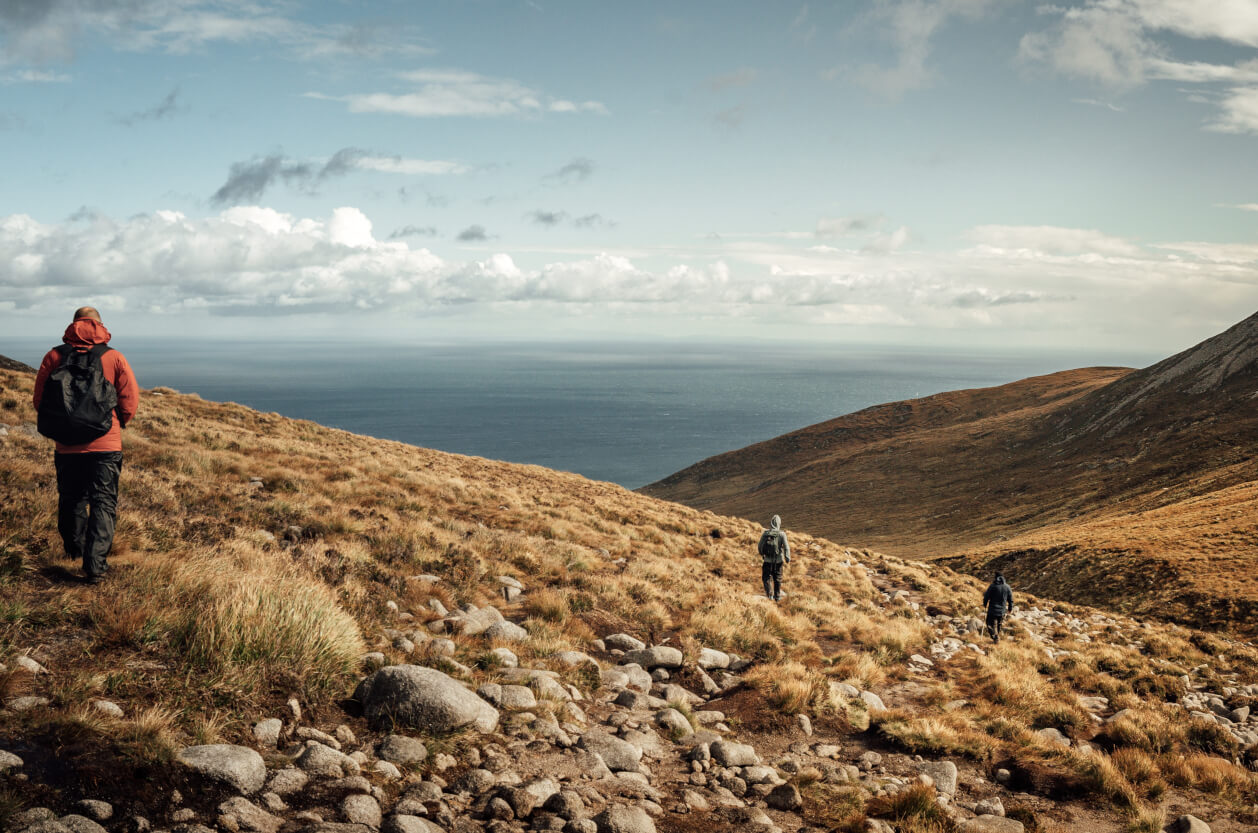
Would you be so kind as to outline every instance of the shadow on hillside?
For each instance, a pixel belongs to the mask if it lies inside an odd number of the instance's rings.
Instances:
[[[86,583],[86,579],[80,575],[63,566],[50,565],[39,570],[40,575],[50,582],[57,584],[82,584]]]

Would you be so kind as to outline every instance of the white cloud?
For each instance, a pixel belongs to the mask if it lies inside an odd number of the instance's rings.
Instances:
[[[68,83],[73,79],[67,74],[48,71],[27,69],[12,73],[0,75],[0,84],[51,83]]]
[[[1258,86],[1235,88],[1224,95],[1220,103],[1221,113],[1206,126],[1210,129],[1219,132],[1234,133],[1251,133],[1258,134]]]
[[[353,167],[364,170],[410,175],[444,175],[465,173],[470,169],[464,164],[447,160],[430,160],[398,157],[376,156],[363,156],[353,161]]]
[[[525,316],[577,315],[712,318],[735,316],[786,327],[877,322],[890,326],[1002,328],[1020,335],[1029,330],[1147,332],[1150,320],[1206,316],[1221,323],[1258,301],[1258,246],[1177,242],[1143,248],[1098,231],[1047,227],[979,227],[969,234],[976,245],[964,251],[934,253],[901,249],[909,234],[903,227],[887,234],[881,252],[763,240],[715,244],[706,258],[669,259],[668,250],[631,256],[609,252],[573,255],[526,267],[519,259],[528,253],[490,251],[476,259],[450,259],[399,240],[377,240],[370,219],[356,207],[341,207],[325,218],[303,218],[260,206],[238,206],[199,220],[171,210],[117,220],[90,214],[59,224],[44,224],[24,215],[0,216],[0,295],[20,312],[71,309],[85,298],[111,299],[111,306],[153,314],[200,310],[218,314],[255,315],[319,312],[353,317],[357,310],[406,315],[439,312],[472,318],[510,308]]]
[[[606,115],[607,109],[601,102],[591,101],[577,103],[564,99],[552,99],[513,79],[495,78],[458,70],[422,70],[399,74],[400,79],[416,86],[413,91],[402,93],[370,93],[333,96],[320,93],[306,93],[307,97],[346,102],[351,112],[386,113],[416,117],[490,116],[533,115],[548,111],[561,113],[588,112]]]
[[[287,16],[293,6],[283,0],[38,0],[18,2],[0,2],[0,64],[18,61],[48,62],[72,60],[79,39],[98,37],[118,49],[133,51],[163,51],[177,55],[192,52],[214,42],[241,43],[267,40],[290,48],[293,58],[324,59],[337,56],[376,57],[386,54],[419,55],[431,50],[416,41],[410,28],[307,24]]]
[[[857,67],[837,67],[827,72],[826,76],[832,79],[846,77],[878,94],[894,99],[912,91],[929,87],[934,81],[934,71],[928,64],[935,33],[954,18],[975,19],[1002,0],[892,0],[878,4],[866,22],[883,32],[896,48],[897,58],[893,65],[868,64]]]
[[[983,225],[971,229],[967,236],[980,246],[991,252],[1010,253],[1019,252],[1058,255],[1096,254],[1119,257],[1132,257],[1140,255],[1140,248],[1129,241],[1094,230],[1046,226]]]
[[[1245,0],[1090,0],[1073,7],[1045,6],[1040,11],[1058,18],[1047,30],[1026,34],[1020,42],[1020,55],[1025,61],[1044,64],[1061,74],[1123,90],[1153,81],[1228,87],[1218,98],[1219,115],[1205,124],[1208,130],[1241,133],[1258,132],[1258,92],[1258,59],[1251,57],[1229,64],[1177,59],[1172,53],[1177,40],[1160,37],[1168,34],[1198,40],[1220,40],[1242,48],[1258,48],[1258,4]],[[1211,98],[1190,92],[1188,99],[1212,104]]]
[[[1245,203],[1236,205],[1235,207],[1241,210],[1253,212],[1258,212],[1258,203]]]

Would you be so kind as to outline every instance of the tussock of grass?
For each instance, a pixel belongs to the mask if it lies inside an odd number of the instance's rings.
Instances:
[[[971,727],[963,716],[954,714],[940,718],[932,717],[920,717],[909,713],[894,710],[874,714],[873,724],[882,735],[908,752],[939,756],[948,755],[961,755],[975,759],[982,759],[992,748],[990,738]]]
[[[744,675],[745,682],[763,693],[767,701],[778,710],[787,714],[804,713],[816,714],[833,710],[834,706],[830,702],[830,692],[828,680],[821,674],[807,668],[797,661],[759,664]]]
[[[942,806],[937,802],[935,790],[923,784],[916,784],[893,794],[872,799],[866,806],[866,812],[869,816],[891,818],[901,833],[952,833],[958,829]]]

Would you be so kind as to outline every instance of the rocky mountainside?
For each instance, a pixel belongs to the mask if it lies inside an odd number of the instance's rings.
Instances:
[[[161,389],[144,392],[140,414],[128,429],[117,543],[106,583],[84,585],[58,548],[50,448],[33,430],[29,374],[0,371],[0,829],[30,833],[514,833],[542,829],[566,833],[1083,831],[1190,830],[1238,833],[1258,823],[1258,651],[1242,641],[1022,594],[1000,644],[980,632],[981,583],[942,566],[909,562],[863,547],[795,533],[784,599],[775,605],[758,593],[757,524],[645,497],[577,476],[406,447]],[[948,424],[945,407],[928,418]]]
[[[989,389],[961,391],[872,408],[707,460],[641,490],[645,493],[703,508],[757,519],[781,513],[787,525],[838,540],[859,540],[905,558],[936,559],[984,575],[999,566],[1021,587],[1049,595],[1207,626],[1222,625],[1253,636],[1258,630],[1257,550],[1258,524],[1248,485],[1258,480],[1258,410],[1258,319],[1258,315],[1203,343],[1144,370],[1097,368],[1063,372]]]

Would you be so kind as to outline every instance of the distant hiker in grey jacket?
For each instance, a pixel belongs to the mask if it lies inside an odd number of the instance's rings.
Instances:
[[[762,580],[766,596],[775,601],[780,600],[783,565],[790,562],[790,547],[785,533],[781,528],[781,518],[777,515],[773,515],[769,529],[764,530],[758,545],[758,551],[762,558]]]
[[[1013,607],[1013,599],[1010,586],[1006,582],[1003,574],[997,573],[994,580],[984,594],[983,601],[986,611],[986,628],[992,637],[993,641],[998,642],[1004,619],[1007,614]]]

